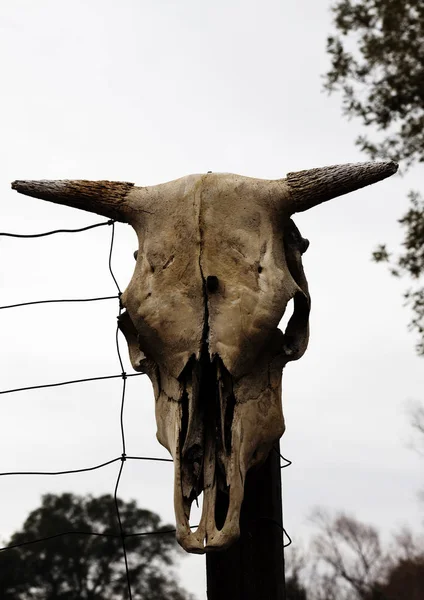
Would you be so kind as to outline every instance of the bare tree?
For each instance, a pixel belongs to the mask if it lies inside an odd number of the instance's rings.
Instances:
[[[307,552],[298,546],[287,552],[287,579],[293,584],[289,591],[289,600],[422,600],[424,580],[424,536],[411,531],[405,527],[392,536],[392,542],[385,547],[381,544],[379,534],[375,527],[360,522],[354,518],[342,513],[333,515],[321,509],[314,512],[311,520],[318,530]]]
[[[293,546],[285,553],[285,568],[286,596],[287,600],[310,600],[305,587],[306,583],[304,575],[307,566],[307,558],[306,554],[302,548],[298,546]]]
[[[314,575],[309,586],[314,595],[312,600],[331,600],[335,598],[339,600],[367,599],[372,598],[378,582],[383,580],[388,567],[388,557],[382,549],[378,532],[373,526],[364,524],[351,517],[342,513],[332,516],[327,512],[321,509],[315,511],[312,517],[312,521],[318,528],[318,532],[313,541],[313,552],[315,556]]]
[[[411,442],[411,447],[424,457],[424,403],[417,401],[413,401],[408,404],[407,410],[409,415],[410,421],[411,426],[413,431],[413,438]]]
[[[402,562],[414,562],[423,558],[424,554],[424,535],[413,533],[408,527],[403,527],[399,532],[394,535],[393,541],[394,543],[391,549],[390,554],[395,557],[394,564]]]

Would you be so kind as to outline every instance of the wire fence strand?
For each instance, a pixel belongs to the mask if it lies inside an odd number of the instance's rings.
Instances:
[[[124,424],[124,412],[126,393],[126,387],[127,375],[125,372],[120,350],[119,341],[119,318],[122,310],[120,298],[121,294],[120,288],[112,268],[112,256],[114,244],[115,229],[115,225],[113,222],[108,264],[110,273],[118,291],[119,296],[118,315],[118,323],[116,329],[115,339],[117,355],[121,370],[122,384],[122,391],[120,413],[120,422],[122,449],[121,462],[114,490],[114,500],[119,528],[124,559],[129,600],[132,600],[132,593],[125,539],[125,534],[120,513],[118,495],[118,490],[126,458],[126,444]]]
[[[121,293],[120,287],[112,267],[112,262],[115,237],[115,220],[110,220],[76,229],[60,229],[34,234],[21,234],[5,232],[0,232],[0,237],[8,237],[22,239],[31,239],[44,237],[62,233],[75,233],[84,232],[107,225],[112,227],[108,256],[108,266],[111,277],[117,290],[117,295],[92,298],[60,299],[41,300],[18,303],[0,306],[0,310],[18,308],[27,306],[54,303],[74,303],[93,302],[109,300],[118,300],[118,324],[116,328],[115,341],[118,362],[121,372],[117,374],[77,379],[10,389],[0,390],[0,395],[83,383],[121,378],[122,382],[119,418],[121,442],[121,455],[97,465],[86,468],[57,471],[18,471],[0,472],[0,477],[13,476],[55,476],[82,473],[97,470],[118,462],[120,463],[114,489],[113,498],[118,526],[118,533],[105,533],[82,530],[71,530],[44,537],[13,544],[0,548],[0,552],[10,551],[21,547],[44,542],[66,536],[92,536],[120,538],[125,568],[128,596],[128,600],[132,600],[131,579],[125,540],[134,537],[155,535],[174,534],[176,529],[162,529],[150,531],[134,532],[126,532],[122,520],[119,504],[118,494],[125,463],[130,460],[152,461],[173,463],[172,459],[168,458],[144,456],[127,456],[124,417],[127,383],[127,378],[141,376],[144,373],[136,373],[126,374],[119,345],[119,318],[122,312]],[[282,542],[284,548],[292,544],[292,540],[284,528],[278,523],[274,521],[283,531],[283,539],[287,538],[287,543]],[[278,452],[281,461],[280,465],[282,470],[293,463]],[[190,529],[196,529],[199,525],[193,525]]]
[[[17,392],[34,390],[39,389],[55,387],[68,385],[89,382],[94,381],[98,381],[111,379],[122,378],[122,374],[116,374],[114,375],[99,376],[95,377],[78,379],[52,383],[48,384],[44,384],[24,387],[5,390],[1,390],[0,394],[8,394]],[[142,373],[133,373],[126,376],[129,377],[136,377],[144,374]]]
[[[33,301],[15,304],[0,306],[0,310],[5,309],[16,308],[26,306],[42,304],[59,303],[76,303],[93,302],[107,300],[115,299],[120,297],[115,295],[116,296],[107,296],[94,298],[76,299],[59,299],[43,300]]]
[[[107,225],[114,225],[114,220],[108,220],[108,221],[90,225],[81,228],[73,229],[61,229],[53,230],[46,232],[35,234],[20,234],[5,232],[0,232],[0,237],[9,237],[13,238],[26,239],[39,238],[61,233],[73,233],[84,232],[89,230]]]
[[[0,472],[0,477],[4,476],[25,475],[38,475],[51,476],[71,474],[93,471],[105,467],[118,461],[122,460],[122,455],[115,458],[97,465],[80,469],[76,469],[60,471],[27,471],[5,472]],[[146,461],[169,462],[173,462],[172,459],[157,457],[126,456],[126,460],[141,460]]]

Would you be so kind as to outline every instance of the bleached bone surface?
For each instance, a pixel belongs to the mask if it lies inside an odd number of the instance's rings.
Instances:
[[[281,400],[281,374],[286,362],[300,358],[307,348],[310,296],[300,257],[308,245],[290,218],[292,214],[391,175],[397,169],[393,163],[367,163],[363,165],[345,165],[288,174],[287,179],[271,181],[226,174],[191,175],[162,185],[142,188],[129,183],[73,181],[14,182],[13,187],[22,193],[94,212],[132,224],[138,236],[139,246],[134,274],[121,300],[126,309],[119,324],[127,340],[132,364],[135,370],[147,373],[154,385],[158,439],[173,456],[175,469],[174,500],[178,541],[187,551],[196,553],[225,548],[238,538],[240,513],[247,470],[264,460],[273,444],[285,431]],[[203,490],[204,496],[202,516],[198,529],[192,533],[188,521],[192,502]],[[218,491],[229,499],[226,521],[218,527],[215,520],[215,504]],[[277,328],[291,298],[295,309],[284,333]]]

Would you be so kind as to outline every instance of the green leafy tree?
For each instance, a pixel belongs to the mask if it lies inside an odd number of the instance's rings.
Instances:
[[[5,600],[121,600],[125,595],[127,587],[126,572],[114,498],[110,495],[81,497],[68,493],[60,495],[43,495],[41,506],[30,513],[21,530],[12,535],[8,545],[14,545],[67,532],[72,532],[42,542],[26,545],[0,553],[0,598]],[[188,600],[192,597],[177,585],[172,569],[176,561],[178,551],[174,533],[161,533],[156,535],[130,536],[125,539],[133,600]],[[124,502],[117,499],[124,533],[139,533],[147,531],[169,531],[173,526],[161,524],[159,516],[152,512],[139,508],[134,501]],[[100,536],[83,534],[93,532],[112,535]]]
[[[424,0],[341,0],[332,5],[335,31],[327,40],[327,50],[331,60],[331,67],[325,77],[325,87],[330,92],[342,93],[343,110],[346,116],[359,118],[373,133],[372,138],[362,135],[356,140],[359,147],[373,159],[377,158],[403,160],[406,167],[416,163],[424,163]],[[380,245],[373,254],[375,260],[389,263],[392,274],[409,276],[415,284],[404,293],[406,301],[414,313],[410,326],[420,334],[416,352],[424,356],[424,287],[422,283],[424,272],[424,199],[417,190],[409,193],[410,207],[399,222],[405,231],[402,251],[397,257],[389,253],[385,245]]]

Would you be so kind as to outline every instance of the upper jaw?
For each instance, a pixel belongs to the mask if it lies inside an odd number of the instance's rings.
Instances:
[[[199,554],[212,551],[222,550],[228,547],[238,539],[240,534],[239,524],[240,512],[244,490],[244,477],[237,463],[235,470],[235,477],[231,477],[231,485],[228,489],[228,507],[223,525],[219,528],[217,524],[216,513],[217,493],[219,484],[218,479],[221,474],[217,469],[216,458],[213,447],[207,443],[204,469],[203,504],[200,522],[195,531],[191,530],[189,523],[191,500],[184,497],[182,493],[180,481],[181,463],[179,457],[175,462],[175,473],[174,494],[175,512],[177,523],[177,541],[187,552]]]
[[[206,414],[203,423],[203,453],[199,477],[197,484],[188,485],[188,481],[193,482],[194,478],[189,478],[192,469],[190,446],[186,444],[189,435],[190,427],[185,428],[182,435],[181,421],[172,451],[175,466],[174,481],[174,503],[177,527],[177,540],[187,552],[200,554],[226,549],[240,537],[240,514],[244,496],[244,487],[246,474],[251,467],[261,464],[266,459],[274,441],[280,438],[284,431],[284,422],[281,406],[281,370],[279,377],[269,383],[275,386],[272,392],[267,389],[261,397],[235,403],[230,419],[221,428],[220,420],[225,413],[222,409],[225,384],[233,386],[232,378],[222,376],[223,367],[218,360],[216,365],[210,364],[209,374],[215,373],[215,381],[206,378],[209,388],[220,388],[218,399],[213,393],[201,398],[204,403],[215,399],[215,410],[210,415]],[[203,504],[200,522],[196,529],[192,531],[189,523],[191,503],[202,490],[203,492]],[[236,383],[234,392],[237,396],[238,387]],[[203,392],[204,388],[200,385],[199,392]]]

